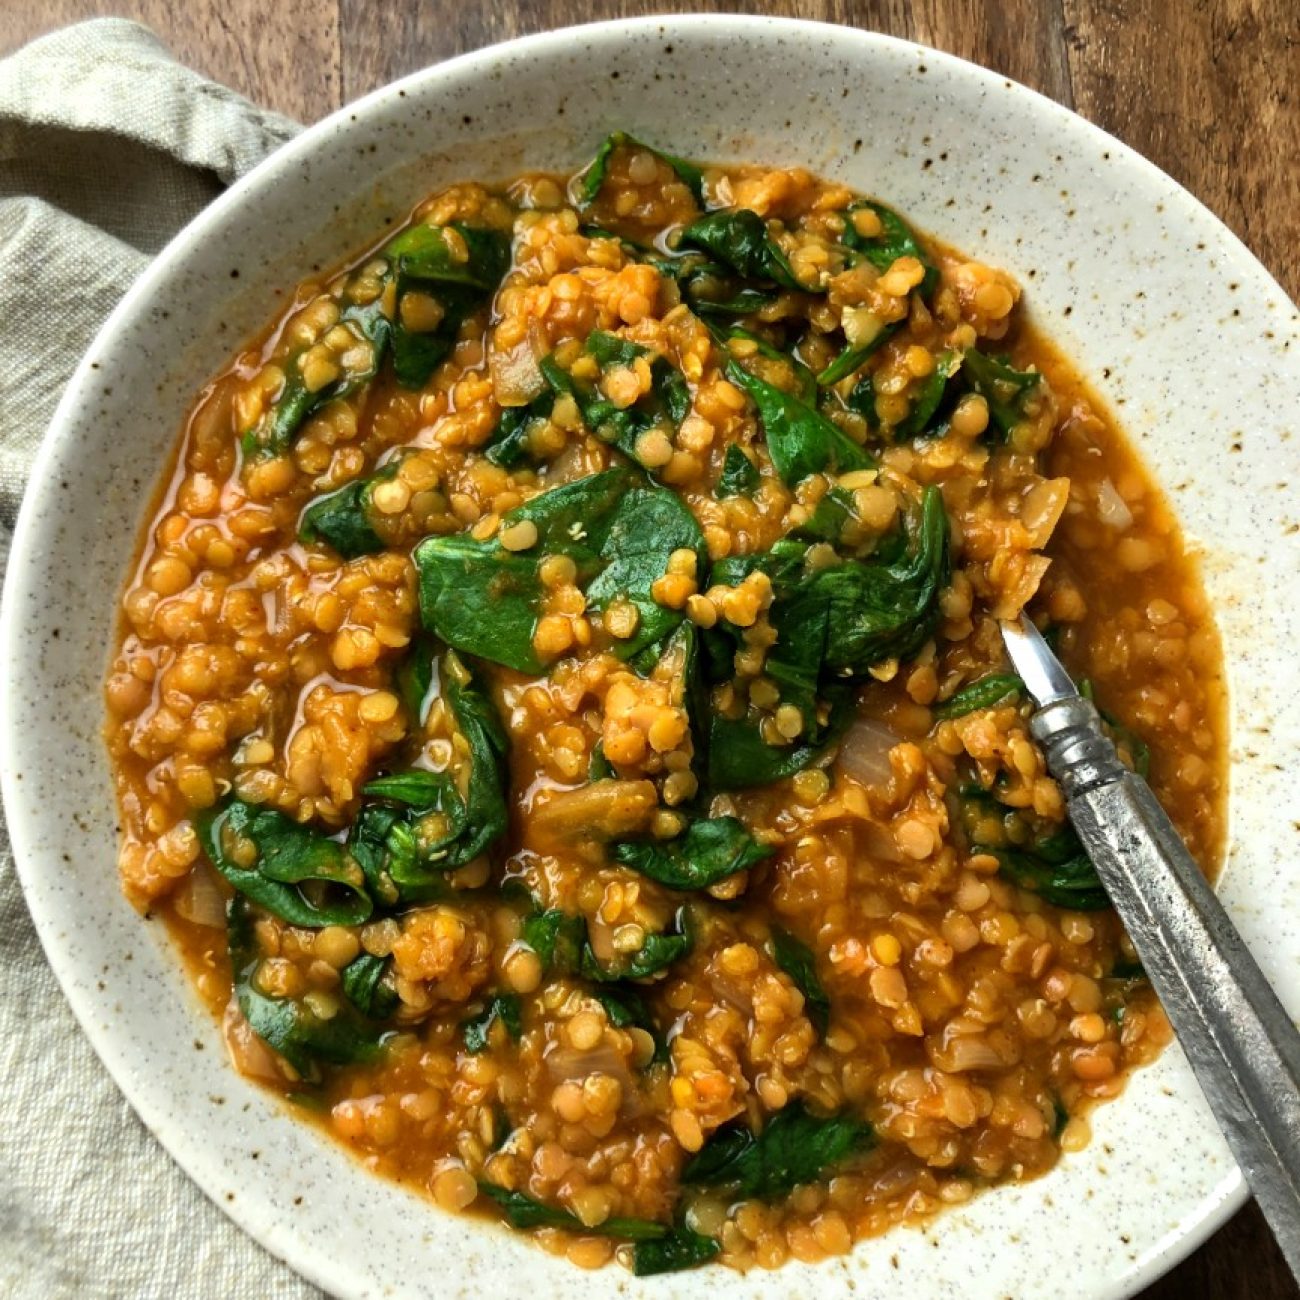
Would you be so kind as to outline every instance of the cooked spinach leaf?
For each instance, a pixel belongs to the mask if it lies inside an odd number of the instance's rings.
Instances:
[[[846,209],[843,242],[852,249],[863,254],[872,265],[884,273],[898,258],[907,256],[916,258],[924,268],[925,274],[920,286],[921,296],[929,300],[938,281],[938,269],[923,250],[910,228],[896,212],[872,200],[859,200]],[[853,212],[864,210],[872,211],[879,219],[882,228],[879,234],[871,236],[860,235],[852,221]]]
[[[759,334],[738,325],[726,328],[707,322],[712,337],[728,361],[770,383],[781,390],[790,392],[804,404],[815,408],[819,398],[817,380],[810,368],[794,354],[780,349]],[[735,347],[736,342],[742,344],[742,348]]]
[[[747,393],[756,405],[772,461],[783,482],[792,487],[810,475],[823,472],[841,474],[852,470],[871,467],[874,463],[871,456],[812,406],[768,383],[731,360],[725,367],[728,379]]]
[[[804,997],[804,1010],[820,1037],[825,1037],[829,1023],[830,1001],[817,973],[815,956],[808,946],[781,927],[773,926],[771,933],[773,955],[778,967],[791,978]]]
[[[974,845],[977,851],[988,853],[997,858],[1001,872],[1019,886],[1038,894],[1048,902],[1063,909],[1081,911],[1100,911],[1111,907],[1110,901],[1092,863],[1072,827],[1067,824],[1058,832],[1025,847],[1001,847]]]
[[[382,250],[390,262],[396,283],[397,318],[391,327],[394,373],[404,387],[421,388],[455,345],[463,321],[495,292],[510,262],[509,238],[500,232],[474,228],[456,221],[447,227],[420,223],[402,232]],[[406,322],[409,314],[403,310],[403,297],[410,291],[435,297],[442,311],[436,326],[419,331]]]
[[[651,154],[672,168],[678,177],[691,191],[698,204],[704,205],[703,171],[693,163],[656,149],[621,131],[614,131],[603,141],[582,179],[579,189],[580,206],[586,207],[594,202],[605,181],[611,156],[620,146],[639,149]]]
[[[853,373],[894,335],[901,327],[901,322],[884,325],[870,339],[854,344],[847,344],[837,357],[816,376],[817,384],[827,388]]]
[[[583,947],[586,941],[586,924],[582,916],[565,912],[559,908],[534,913],[525,919],[520,935],[521,941],[536,953],[544,969],[558,973],[576,974],[581,963]]]
[[[881,427],[881,420],[875,404],[874,379],[872,373],[867,373],[856,382],[845,402],[848,409],[859,414],[865,419],[872,434],[879,434]]]
[[[669,888],[680,890],[704,889],[720,880],[753,867],[773,854],[774,849],[755,840],[744,824],[734,816],[692,820],[682,835],[674,839],[625,841],[611,846],[615,861]]]
[[[348,560],[384,550],[386,544],[376,533],[371,523],[373,488],[378,484],[392,479],[397,473],[400,462],[394,459],[381,467],[371,476],[357,480],[332,493],[314,500],[303,513],[299,527],[299,540],[310,543],[324,542],[330,546],[342,557]]]
[[[562,553],[573,559],[590,607],[600,612],[616,597],[634,603],[641,618],[634,635],[619,642],[616,651],[627,659],[669,634],[682,620],[681,612],[659,605],[650,593],[655,581],[666,572],[668,557],[677,549],[703,550],[703,536],[692,514],[675,492],[639,485],[630,469],[615,468],[540,494],[503,518],[503,527],[525,519],[535,523],[539,541],[527,552],[509,552],[495,539],[480,541],[461,535],[428,538],[415,549],[423,623],[456,648],[525,673],[540,674],[545,667],[532,646],[544,591],[538,571],[543,557]]]
[[[949,383],[957,373],[962,364],[962,354],[950,351],[943,351],[935,359],[935,369],[924,379],[907,415],[893,430],[893,436],[897,439],[917,437],[933,431],[949,390]]]
[[[707,780],[714,791],[746,788],[790,777],[818,760],[852,717],[847,684],[866,675],[876,662],[915,653],[932,633],[939,617],[938,598],[948,579],[948,524],[940,491],[932,486],[925,491],[918,517],[908,525],[908,551],[896,559],[847,560],[809,575],[803,572],[807,544],[785,539],[765,555],[739,557],[714,564],[712,580],[733,585],[758,567],[769,573],[777,595],[768,616],[778,636],[767,657],[763,671],[778,685],[781,701],[798,707],[803,718],[802,734],[788,746],[767,743],[757,721],[750,717],[730,718],[716,711],[710,721]],[[714,679],[727,680],[731,657],[721,649],[728,644],[720,624],[704,638]],[[817,721],[824,705],[829,705],[829,722],[823,728]]]
[[[344,288],[340,325],[352,332],[358,346],[363,343],[369,344],[368,359],[356,369],[342,373],[337,379],[314,390],[306,386],[301,366],[309,347],[304,346],[283,361],[284,381],[280,392],[253,428],[244,433],[242,447],[245,457],[280,454],[288,449],[306,420],[331,401],[346,398],[361,390],[377,374],[391,340],[392,326],[382,308],[382,295],[362,305],[351,300],[352,283]]]
[[[589,761],[587,778],[590,783],[615,777],[615,769],[606,757],[604,752],[603,741],[597,741],[592,750]]]
[[[1136,773],[1144,778],[1150,774],[1150,749],[1137,733],[1100,705],[1096,699],[1095,689],[1090,679],[1082,677],[1078,684],[1080,694],[1093,703],[1097,709],[1105,730],[1117,748],[1122,760],[1126,757],[1129,764]]]
[[[1109,899],[1087,854],[1072,827],[1067,826],[1055,835],[1037,842],[1029,852],[1018,850],[1002,850],[995,852],[1003,870],[1024,887],[1032,889],[1057,906],[1078,910],[1102,910],[1110,906]]]
[[[777,1199],[800,1185],[812,1182],[853,1155],[866,1151],[875,1142],[872,1126],[846,1113],[821,1118],[809,1112],[801,1102],[793,1102],[771,1118],[758,1136],[738,1123],[718,1130],[682,1170],[682,1183],[689,1185],[732,1188],[737,1198]]]
[[[730,719],[714,714],[710,724],[708,759],[708,780],[710,788],[717,791],[732,791],[766,785],[793,776],[811,766],[824,756],[842,731],[842,727],[829,729],[825,737],[817,743],[795,743],[785,746],[771,745],[764,740],[758,723],[748,718]],[[850,720],[845,710],[844,725]]]
[[[595,437],[614,446],[630,459],[640,464],[639,444],[643,435],[658,427],[668,434],[679,426],[690,411],[691,397],[684,378],[663,356],[656,356],[640,345],[603,331],[595,331],[587,338],[586,349],[604,371],[613,367],[632,367],[639,358],[653,357],[649,362],[651,389],[630,406],[620,407],[603,395],[597,387],[577,380],[548,356],[541,364],[541,371],[555,397],[566,393],[576,401],[585,423]],[[654,475],[658,466],[642,466]]]
[[[761,473],[738,444],[732,443],[726,449],[722,470],[714,492],[715,497],[721,499],[738,496],[751,497],[761,482]]]
[[[818,502],[810,516],[801,524],[792,529],[789,535],[802,540],[828,542],[838,546],[845,528],[854,517],[853,499],[849,491],[835,486]]]
[[[615,1028],[623,1029],[633,1027],[642,1029],[653,1038],[656,1047],[648,1065],[660,1064],[668,1059],[668,1046],[637,986],[630,983],[610,982],[597,982],[591,993],[604,1009],[608,1023]]]
[[[739,318],[759,312],[776,303],[780,290],[755,287],[741,280],[732,269],[696,250],[688,249],[668,257],[649,257],[645,259],[662,277],[676,281],[681,297],[693,311],[710,325],[724,317]]]
[[[679,931],[675,933],[663,932],[647,934],[641,947],[631,954],[620,954],[613,966],[607,967],[600,962],[588,941],[583,945],[578,972],[585,978],[600,983],[645,979],[659,973],[691,951],[693,941],[685,928],[683,920],[678,918]]]
[[[905,658],[919,650],[933,632],[939,617],[938,599],[949,578],[949,526],[940,489],[932,486],[925,489],[918,520],[909,525],[911,552],[890,565],[853,560],[820,571],[808,581],[812,595],[827,602],[827,629],[824,671],[855,676],[865,675],[873,665],[890,658]]]
[[[696,1232],[680,1222],[663,1239],[637,1242],[633,1250],[633,1272],[635,1276],[643,1277],[685,1270],[707,1262],[714,1258],[720,1250],[720,1243],[714,1239]]]
[[[542,493],[504,517],[503,527],[528,519],[538,528],[539,542],[527,552],[509,552],[494,538],[480,541],[463,534],[426,538],[413,552],[419,575],[421,613],[424,625],[458,650],[535,676],[546,668],[532,647],[543,591],[538,568],[543,557],[559,553],[573,558],[581,584],[587,582],[604,567],[598,548],[607,521],[619,500],[635,481],[629,469],[615,468]]]
[[[1053,1124],[1052,1135],[1054,1139],[1059,1139],[1070,1119],[1069,1112],[1062,1099],[1058,1096],[1053,1096]]]
[[[510,1038],[517,1042],[522,1037],[522,1008],[519,998],[512,994],[498,994],[490,999],[481,1013],[463,1022],[462,1031],[465,1050],[472,1054],[479,1054],[489,1047],[489,1035],[492,1025],[499,1020],[505,1028]]]
[[[519,939],[536,952],[545,970],[558,974],[580,975],[598,985],[619,985],[622,981],[643,979],[656,974],[691,951],[692,943],[683,912],[679,912],[673,932],[651,933],[646,936],[641,948],[630,954],[621,954],[610,968],[601,964],[589,942],[585,917],[555,909],[533,912],[524,921]]]
[[[554,403],[554,395],[549,389],[524,406],[510,407],[503,410],[497,425],[483,447],[483,453],[489,462],[508,469],[513,469],[534,459],[530,447],[530,437],[534,429],[549,417]]]
[[[237,894],[228,907],[228,938],[235,995],[242,1013],[253,1032],[279,1054],[309,1083],[319,1079],[319,1063],[344,1064],[376,1061],[382,1053],[382,1040],[389,1029],[360,1015],[345,1003],[328,1018],[320,1018],[305,1001],[270,996],[259,989],[257,978],[261,962],[255,936],[252,911],[247,899]]]
[[[947,700],[932,707],[936,720],[952,719],[1014,699],[1020,698],[1024,692],[1024,683],[1015,673],[994,673],[986,676],[958,690]]]
[[[449,711],[468,749],[469,770],[463,797],[453,773],[416,769],[392,773],[369,782],[362,790],[367,799],[349,834],[349,849],[380,897],[395,891],[403,900],[414,901],[430,889],[439,893],[442,875],[479,857],[504,833],[508,818],[506,799],[508,741],[492,701],[451,651],[440,660],[437,680]]]
[[[669,1229],[665,1225],[634,1218],[612,1217],[595,1226],[587,1226],[571,1212],[550,1206],[522,1192],[512,1191],[481,1179],[478,1184],[480,1192],[487,1196],[500,1207],[511,1227],[522,1230],[544,1227],[565,1229],[579,1233],[600,1235],[636,1242],[650,1241],[667,1236]]]
[[[1015,370],[1006,360],[988,356],[974,348],[966,352],[962,364],[962,372],[972,388],[986,399],[992,424],[1006,437],[1016,425],[1025,418],[1024,406],[1027,399],[1040,383],[1042,374],[1031,371],[1023,372]]]
[[[241,893],[290,924],[311,928],[358,924],[368,919],[374,906],[361,871],[346,856],[341,844],[273,810],[232,798],[196,817],[196,827],[204,852],[217,870]]]
[[[699,249],[743,277],[767,281],[787,289],[798,290],[802,289],[785,254],[770,234],[766,222],[754,211],[744,208],[712,211],[685,228],[680,237],[680,247]]]
[[[385,978],[392,964],[391,959],[378,957],[363,952],[342,968],[340,974],[343,991],[351,1003],[364,1015],[373,1019],[382,1019],[392,1014],[399,1000],[396,991]]]
[[[639,620],[632,636],[619,640],[613,649],[620,659],[631,659],[647,647],[660,643],[682,623],[682,612],[659,604],[652,595],[653,584],[666,572],[670,556],[677,550],[694,550],[698,565],[702,571],[705,551],[703,533],[691,510],[675,492],[651,486],[627,491],[608,516],[598,542],[604,567],[585,589],[589,609],[604,611],[615,599],[629,602],[638,610]]]

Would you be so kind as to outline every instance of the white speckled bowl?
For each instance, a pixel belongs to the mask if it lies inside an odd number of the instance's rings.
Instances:
[[[140,1115],[190,1175],[250,1233],[318,1284],[345,1297],[507,1296],[526,1278],[533,1300],[589,1295],[706,1297],[720,1282],[744,1300],[865,1291],[969,1299],[1062,1293],[1085,1298],[1129,1295],[1189,1251],[1243,1202],[1243,1183],[1177,1050],[1136,1076],[1122,1100],[1097,1112],[1093,1145],[1039,1182],[986,1194],[929,1225],[863,1244],[848,1258],[741,1277],[708,1271],[640,1282],[617,1269],[583,1274],[496,1227],[452,1217],[368,1173],[227,1067],[216,1029],[193,997],[159,926],[144,925],[117,892],[113,795],[101,739],[101,687],[119,590],[153,486],[193,394],[311,268],[333,262],[445,181],[578,165],[610,127],[621,126],[688,156],[804,164],[894,202],[927,230],[1017,274],[1035,316],[1095,380],[1173,498],[1218,608],[1233,685],[1233,848],[1222,891],[1229,909],[1292,1009],[1300,1009],[1300,873],[1294,872],[1300,736],[1293,649],[1300,640],[1295,491],[1300,459],[1291,425],[1300,409],[1300,330],[1294,306],[1243,246],[1186,192],[1126,148],[1055,104],[979,68],[916,46],[852,30],[769,19],[676,17],[571,29],[457,58],[380,91],[312,128],[229,191],[171,244],[125,298],[75,375],[46,440],[23,511],[3,602],[3,788],[22,880],[49,957],[87,1034]]]

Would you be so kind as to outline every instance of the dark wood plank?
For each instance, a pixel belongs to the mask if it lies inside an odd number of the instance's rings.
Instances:
[[[134,19],[152,28],[181,61],[262,104],[303,121],[313,121],[342,104],[338,0],[285,0],[284,5],[268,5],[265,0],[44,0],[37,4],[0,0],[0,55],[53,29],[92,17],[113,16]]]
[[[1203,1247],[1143,1293],[1140,1300],[1296,1300],[1300,1292],[1261,1212],[1252,1200]]]
[[[1183,184],[1220,216],[1274,273],[1293,299],[1300,298],[1300,205],[1296,201],[1296,159],[1300,152],[1300,7],[1295,0],[1199,0],[1195,3],[1171,3],[1167,0],[1064,0],[1068,57],[1077,110],[1134,147]]]
[[[399,5],[386,0],[341,0],[345,93],[349,99],[389,80],[443,58],[497,41],[572,24],[648,14],[669,14],[683,10],[683,5],[669,0],[514,0],[488,5],[467,5],[448,0],[427,0]],[[693,12],[722,13],[791,14],[815,20],[851,23],[910,38],[915,33],[909,0],[758,0],[696,0],[687,7]]]
[[[1064,36],[1065,22],[1061,0],[1004,0],[996,4],[981,0],[913,0],[914,39],[993,69],[1068,106],[1074,106]]]

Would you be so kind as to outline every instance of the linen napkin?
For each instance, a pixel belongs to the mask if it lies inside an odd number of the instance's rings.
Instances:
[[[32,457],[69,375],[113,304],[169,238],[227,185],[299,130],[297,123],[261,109],[177,63],[151,32],[133,23],[110,19],[83,23],[40,39],[0,62],[0,318],[19,324],[0,340],[0,575]],[[256,1245],[202,1195],[139,1122],[80,1032],[44,958],[15,875],[7,834],[0,818],[0,1063],[5,1121],[0,1128],[0,1295],[15,1300],[116,1300],[120,1298],[308,1300],[321,1294]]]

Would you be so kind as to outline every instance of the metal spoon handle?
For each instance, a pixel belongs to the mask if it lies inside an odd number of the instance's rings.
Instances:
[[[1031,726],[1066,797],[1071,820],[1129,934],[1212,1109],[1292,1271],[1300,1280],[1300,1035],[1147,784],[1121,764],[1090,702],[1077,696],[1049,703],[1034,716]]]

